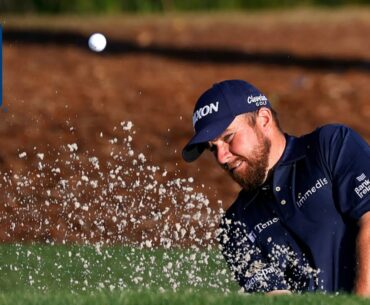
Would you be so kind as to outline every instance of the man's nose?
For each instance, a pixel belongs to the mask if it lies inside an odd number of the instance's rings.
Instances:
[[[217,159],[220,164],[228,164],[226,163],[230,160],[231,154],[229,149],[229,145],[226,143],[222,143],[218,145],[217,150]]]

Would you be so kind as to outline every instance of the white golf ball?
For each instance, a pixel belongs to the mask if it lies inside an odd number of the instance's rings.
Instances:
[[[91,35],[88,41],[88,45],[91,50],[96,52],[100,52],[104,50],[106,46],[107,42],[107,41],[104,35],[100,33],[95,33]]]

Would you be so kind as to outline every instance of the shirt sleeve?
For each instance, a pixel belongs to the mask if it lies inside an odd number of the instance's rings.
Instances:
[[[284,273],[275,265],[269,263],[267,258],[264,257],[253,232],[249,232],[242,224],[234,222],[225,217],[221,220],[220,232],[218,237],[223,255],[229,267],[234,274],[235,278],[238,282],[245,292],[266,292],[274,290],[285,290],[290,288],[284,280]]]
[[[344,214],[352,218],[357,220],[366,212],[370,210],[370,149],[368,144],[356,132],[349,128],[341,125],[330,125],[323,128],[320,132],[320,142],[321,152],[326,162],[333,187],[333,195],[338,205],[338,209]]]

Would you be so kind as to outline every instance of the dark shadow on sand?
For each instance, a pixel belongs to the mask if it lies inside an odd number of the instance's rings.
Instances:
[[[142,46],[133,41],[125,40],[116,40],[110,39],[106,48],[103,53],[96,53],[100,56],[105,56],[131,54],[147,54],[180,60],[195,62],[199,62],[221,64],[241,64],[245,63],[291,67],[292,66],[315,70],[331,70],[334,72],[340,72],[348,70],[355,70],[367,73],[370,73],[370,60],[355,58],[331,58],[323,56],[317,56],[305,57],[286,52],[252,52],[233,50],[229,50],[218,48],[183,48],[174,46],[156,45]],[[87,52],[91,52],[87,46],[87,35],[71,31],[49,31],[42,29],[21,29],[3,28],[3,42],[11,44],[45,44],[61,46],[73,46],[85,49]]]

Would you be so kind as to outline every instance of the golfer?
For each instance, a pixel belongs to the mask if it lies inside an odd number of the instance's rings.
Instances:
[[[281,130],[276,114],[266,96],[251,84],[241,80],[227,80],[211,86],[197,101],[193,115],[193,125],[195,133],[183,150],[183,157],[188,163],[198,158],[205,149],[211,151],[219,164],[242,188],[236,200],[224,215],[221,225],[219,239],[224,256],[241,287],[247,292],[285,293],[314,291],[333,292],[352,292],[364,296],[370,296],[370,150],[368,144],[354,131],[342,125],[326,125],[302,137],[294,137],[286,134]]]

